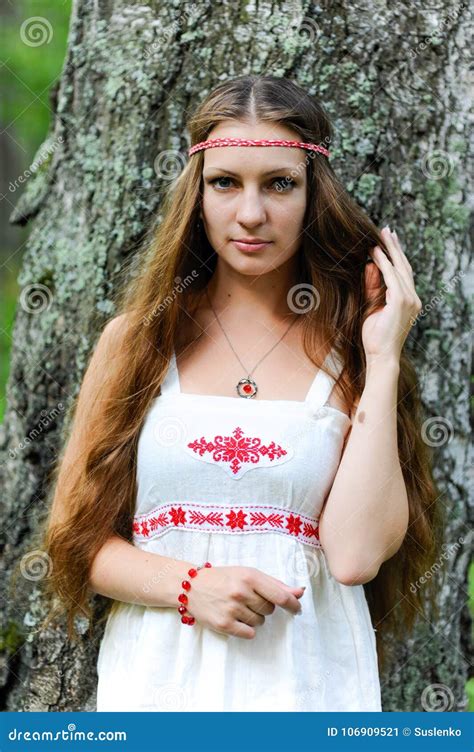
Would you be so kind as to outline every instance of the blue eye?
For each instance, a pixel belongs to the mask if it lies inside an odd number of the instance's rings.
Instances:
[[[284,192],[288,192],[297,185],[294,180],[285,176],[279,176],[271,180],[271,184],[276,183],[278,184],[276,188],[277,192],[283,193]],[[223,180],[228,180],[233,182],[232,178],[225,176],[219,176],[209,181],[209,185],[214,185]],[[218,190],[224,191],[227,188],[221,186]]]
[[[210,185],[214,185],[215,184],[219,181],[224,180],[231,180],[231,178],[224,176],[220,176],[222,177],[217,177],[209,181]]]
[[[292,189],[296,184],[295,181],[290,178],[283,176],[274,179],[274,182],[279,182],[279,187],[277,187],[277,191],[284,192],[288,191],[288,189]]]

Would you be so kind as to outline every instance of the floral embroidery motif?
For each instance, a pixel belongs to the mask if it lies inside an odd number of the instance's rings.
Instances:
[[[187,444],[187,446],[194,454],[208,462],[222,463],[223,467],[235,478],[239,477],[255,465],[264,466],[275,465],[290,459],[293,455],[293,451],[289,448],[285,449],[274,441],[265,444],[260,437],[245,436],[242,428],[238,427],[232,431],[232,436],[217,435],[209,441],[203,436]]]
[[[146,541],[158,537],[173,528],[192,530],[202,530],[232,534],[249,533],[277,532],[297,539],[301,542],[320,548],[318,518],[313,518],[281,508],[266,505],[232,506],[185,503],[175,504],[171,503],[162,505],[146,514],[134,516],[133,531],[134,542]]]

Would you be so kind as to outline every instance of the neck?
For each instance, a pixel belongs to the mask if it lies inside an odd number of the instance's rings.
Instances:
[[[207,296],[213,308],[219,314],[227,312],[228,316],[238,318],[240,322],[251,321],[257,318],[273,320],[284,320],[289,323],[292,318],[299,316],[295,302],[295,294],[289,295],[292,286],[296,284],[294,280],[293,267],[289,270],[278,269],[259,276],[244,275],[228,267],[224,269],[219,262],[206,290]]]

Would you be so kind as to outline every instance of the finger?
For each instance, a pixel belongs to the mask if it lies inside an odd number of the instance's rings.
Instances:
[[[411,267],[405,255],[402,250],[399,242],[395,242],[395,239],[388,226],[381,231],[382,237],[389,251],[393,265],[407,283],[407,287],[409,290],[413,283],[413,279]]]
[[[392,292],[396,292],[406,294],[408,291],[403,282],[402,276],[397,271],[394,266],[379,246],[376,246],[373,251],[373,256],[374,260],[381,272],[383,276],[387,289]]]
[[[396,231],[392,231],[392,236],[394,243],[396,247],[399,251],[401,255],[402,260],[410,274],[413,275],[414,273],[411,265],[406,255],[403,250],[399,239]]]
[[[250,597],[246,601],[246,606],[254,612],[263,615],[268,615],[274,612],[275,608],[275,604],[259,595],[257,592],[253,591]]]
[[[394,270],[395,268],[395,272],[398,276],[398,280],[401,288],[407,300],[417,297],[416,291],[413,280],[412,276],[405,271],[401,269],[401,265],[395,266],[391,265]]]
[[[300,606],[299,602],[294,593],[289,587],[283,584],[276,581],[275,585],[266,581],[257,587],[259,588],[255,592],[262,597],[274,604],[292,611],[296,612],[299,610]]]
[[[421,302],[417,293],[415,283],[414,276],[414,272],[405,254],[404,254],[397,236],[396,232],[393,233],[393,236],[395,245],[399,248],[401,256],[407,268],[408,274],[405,278],[407,282],[406,286],[409,294],[412,299],[421,307]]]
[[[216,632],[226,635],[232,635],[240,638],[247,639],[251,639],[255,638],[256,634],[255,628],[241,622],[235,620],[228,629],[225,630],[215,629]]]
[[[253,627],[262,625],[265,621],[265,616],[255,612],[253,610],[242,604],[238,610],[235,615],[236,621],[241,622],[248,625]]]
[[[283,586],[283,587],[292,591],[305,589],[306,586],[298,586],[300,587],[286,585],[286,583],[278,579],[279,578],[272,577],[273,580]]]

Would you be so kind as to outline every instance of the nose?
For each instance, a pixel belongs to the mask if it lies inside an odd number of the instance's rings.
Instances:
[[[239,224],[251,227],[260,225],[265,223],[266,219],[266,210],[264,205],[264,201],[257,189],[249,188],[243,190],[238,200],[237,214],[236,219]]]

